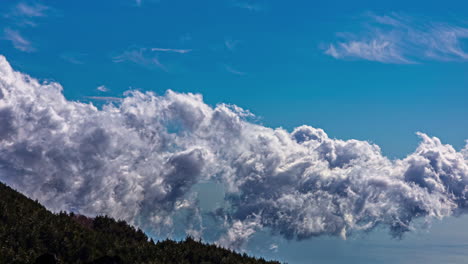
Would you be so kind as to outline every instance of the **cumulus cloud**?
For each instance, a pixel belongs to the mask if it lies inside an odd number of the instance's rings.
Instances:
[[[441,61],[458,60],[464,61],[468,59],[468,53],[463,46],[463,40],[468,39],[468,26],[458,26],[445,23],[435,22],[412,18],[394,13],[386,16],[379,16],[372,14],[368,16],[369,21],[365,23],[365,30],[356,34],[350,33],[338,33],[337,35],[341,40],[335,43],[329,44],[325,53],[337,59],[360,59],[385,63],[398,63],[402,64],[415,63],[425,60],[437,60]]]
[[[403,159],[391,160],[382,155],[378,146],[365,141],[332,139],[321,129],[305,126],[299,127],[290,132],[280,128],[272,129],[246,120],[250,113],[232,105],[220,104],[213,107],[204,103],[201,95],[177,93],[172,91],[160,96],[150,92],[129,91],[119,103],[107,104],[101,108],[64,98],[61,85],[54,83],[43,83],[22,73],[13,71],[4,57],[0,58],[0,179],[54,210],[72,210],[86,215],[107,214],[130,222],[148,231],[164,235],[172,234],[176,224],[183,224],[187,233],[203,236],[204,232],[212,233],[219,227],[222,231],[216,240],[220,245],[237,248],[245,245],[251,236],[262,228],[289,239],[306,239],[314,236],[327,235],[346,237],[356,232],[368,231],[378,226],[387,227],[393,236],[400,236],[414,228],[413,220],[439,218],[464,213],[467,208],[468,173],[467,146],[461,152],[433,137],[419,133],[422,142],[414,152]],[[226,192],[224,204],[211,213],[218,225],[204,225],[197,198],[191,190],[197,183],[209,180],[223,184]]]

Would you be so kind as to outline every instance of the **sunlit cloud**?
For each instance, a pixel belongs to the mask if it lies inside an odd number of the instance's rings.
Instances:
[[[86,215],[106,214],[129,222],[161,237],[172,236],[177,226],[185,227],[184,233],[203,237],[205,233],[218,234],[214,239],[220,245],[231,248],[243,248],[257,232],[270,231],[287,239],[307,239],[319,236],[336,236],[344,239],[360,232],[368,232],[378,227],[388,229],[393,237],[402,237],[405,233],[421,226],[417,223],[468,213],[468,145],[459,151],[435,137],[418,132],[420,143],[414,152],[401,159],[391,159],[383,155],[378,144],[353,139],[343,140],[329,137],[323,129],[302,125],[290,131],[280,128],[271,128],[248,120],[250,113],[235,105],[219,104],[213,106],[204,102],[202,95],[169,91],[159,96],[152,92],[128,91],[122,98],[93,96],[87,99],[109,102],[98,108],[94,104],[68,100],[63,96],[63,87],[56,83],[45,83],[13,70],[4,57],[0,59],[0,180],[44,204],[53,211],[67,210]],[[205,215],[200,213],[198,196],[193,190],[197,183],[213,181],[222,186],[225,193],[219,207],[209,212],[211,226],[206,223]]]

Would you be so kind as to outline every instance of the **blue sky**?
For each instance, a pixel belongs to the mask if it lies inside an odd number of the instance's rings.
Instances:
[[[379,145],[385,155],[399,159],[414,151],[419,141],[415,134],[419,131],[435,136],[459,150],[465,145],[468,110],[468,22],[466,1],[328,1],[324,2],[266,0],[262,1],[228,0],[185,1],[179,0],[45,1],[1,1],[0,6],[0,54],[4,55],[15,69],[41,79],[59,82],[67,99],[100,104],[123,96],[124,91],[134,89],[162,94],[169,89],[179,92],[202,93],[205,102],[212,106],[222,102],[237,105],[254,113],[259,123],[269,127],[282,127],[290,131],[303,124],[324,129],[331,138],[366,140]],[[374,235],[349,241],[321,238],[291,243],[277,237],[278,251],[253,240],[249,246],[250,252],[283,259],[291,263],[309,263],[319,252],[308,248],[318,248],[322,252],[330,252],[317,257],[324,263],[339,263],[349,258],[358,263],[371,263],[375,261],[404,262],[387,257],[389,253],[404,257],[421,257],[419,247],[413,251],[403,249],[420,244],[426,250],[432,249],[431,243],[421,243],[421,237],[429,241],[443,237],[442,244],[454,237],[437,233],[414,235],[402,242],[396,242],[378,230]],[[435,230],[463,228],[463,222],[458,219],[452,222],[436,225]],[[442,247],[440,258],[426,263],[440,263],[444,256],[454,255],[452,248]],[[465,243],[468,233],[456,242]],[[445,263],[463,263],[459,258]],[[360,250],[355,258],[349,255]],[[375,245],[392,248],[384,250]]]

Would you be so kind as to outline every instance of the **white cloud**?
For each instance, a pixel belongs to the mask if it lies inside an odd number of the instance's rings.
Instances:
[[[278,252],[278,250],[279,246],[276,244],[274,243],[270,245],[269,249],[274,252]]]
[[[30,4],[26,4],[28,3],[21,2],[16,5],[16,14],[29,17],[41,17],[46,16],[46,15],[45,11],[49,9],[50,8],[46,6],[38,3]]]
[[[120,102],[104,105],[101,110],[92,105],[65,99],[60,85],[55,83],[42,83],[26,75],[13,71],[4,57],[0,57],[0,171],[0,180],[23,192],[54,210],[70,210],[87,215],[105,214],[122,219],[163,236],[172,235],[176,225],[183,225],[186,232],[200,236],[222,232],[216,240],[222,245],[235,248],[242,247],[261,228],[289,239],[303,239],[323,235],[347,237],[359,231],[369,231],[378,226],[388,228],[393,236],[400,236],[414,228],[413,220],[420,218],[441,218],[466,212],[468,208],[468,146],[459,151],[435,138],[420,133],[421,142],[416,151],[403,159],[391,160],[382,155],[378,146],[365,141],[331,139],[323,130],[307,126],[301,126],[289,132],[281,128],[269,128],[244,120],[248,113],[237,107],[221,104],[212,107],[204,103],[201,95],[169,91],[163,95],[134,91],[128,92]],[[191,192],[193,185],[206,180],[216,181],[224,186],[226,194],[223,206],[211,214],[218,223],[204,226],[196,195]]]
[[[87,96],[86,98],[94,100],[111,101],[122,101],[123,99],[119,97],[102,96]]]
[[[191,49],[177,49],[161,48],[154,48],[150,49],[153,51],[164,52],[170,52],[182,54],[188,53],[192,51]]]
[[[462,41],[468,37],[468,27],[451,25],[446,23],[439,23],[414,19],[396,14],[385,16],[369,15],[370,21],[366,23],[366,30],[357,34],[345,33],[338,34],[341,40],[328,45],[325,53],[337,59],[361,59],[386,63],[415,63],[426,60],[438,60],[442,61],[455,60],[468,60],[468,54],[463,47]]]
[[[101,92],[108,92],[109,90],[105,85],[101,85],[96,88],[96,89]]]
[[[21,35],[19,31],[8,28],[7,27],[4,31],[4,37],[5,39],[10,41],[15,48],[24,52],[31,52],[35,50],[32,45],[31,42],[26,39]]]

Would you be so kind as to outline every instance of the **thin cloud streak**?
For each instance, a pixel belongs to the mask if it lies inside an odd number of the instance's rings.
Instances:
[[[230,73],[231,73],[235,75],[243,76],[247,74],[244,72],[239,71],[235,69],[228,65],[224,65],[227,72],[228,71]]]
[[[46,6],[41,4],[36,3],[31,5],[24,3],[19,3],[16,7],[17,13],[24,16],[33,17],[43,17],[47,14],[44,12],[50,8]]]
[[[192,51],[191,49],[178,49],[162,48],[152,48],[151,51],[168,52],[170,52],[182,54],[188,53]]]
[[[96,88],[98,91],[104,92],[108,92],[109,90],[105,85],[101,85]]]
[[[88,54],[82,53],[64,53],[60,55],[60,58],[70,63],[78,65],[84,64],[84,60],[87,55]]]
[[[328,45],[324,53],[338,59],[357,59],[373,61],[384,63],[404,64],[417,63],[428,60],[445,61],[463,61],[468,60],[468,53],[463,49],[462,40],[468,38],[468,27],[451,25],[446,23],[439,23],[423,21],[400,15],[395,13],[385,16],[369,15],[370,21],[365,23],[367,31],[356,34],[348,33],[340,33],[336,35],[342,40]]]
[[[155,66],[160,69],[166,72],[168,72],[167,68],[160,62],[158,56],[150,53],[148,53],[148,49],[144,48],[139,48],[141,49],[137,49],[129,50],[125,51],[121,54],[112,58],[112,60],[116,63],[126,62],[130,62],[149,68],[151,68]]]
[[[109,101],[121,101],[124,99],[122,98],[117,97],[103,96],[86,96],[86,98],[94,100]]]
[[[26,39],[21,35],[19,31],[8,28],[7,27],[4,31],[4,37],[5,39],[10,41],[14,47],[15,48],[21,51],[26,52],[32,52],[35,50],[32,46],[31,42]]]
[[[266,8],[264,6],[260,4],[253,1],[238,1],[236,0],[232,2],[232,4],[233,6],[238,8],[245,9],[252,12],[257,12],[262,11]]]

